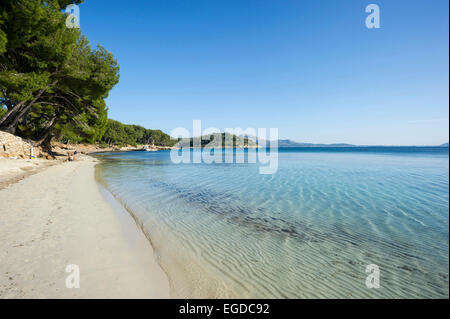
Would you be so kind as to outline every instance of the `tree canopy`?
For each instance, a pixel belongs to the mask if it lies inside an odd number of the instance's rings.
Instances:
[[[159,146],[173,146],[177,141],[170,138],[171,137],[160,130],[150,130],[138,125],[126,125],[114,120],[108,119],[105,132],[102,138],[102,142],[111,145],[133,145],[142,144],[149,145],[153,144]]]
[[[119,80],[119,66],[113,55],[100,45],[92,49],[87,38],[80,33],[79,29],[66,27],[65,22],[67,16],[62,10],[70,3],[78,4],[83,1],[55,0],[1,0],[0,6],[0,130],[36,140],[38,144],[49,141],[53,136],[58,138],[64,135],[73,135],[84,141],[92,142],[100,140],[106,128],[107,120],[107,110],[105,99],[110,91]]]

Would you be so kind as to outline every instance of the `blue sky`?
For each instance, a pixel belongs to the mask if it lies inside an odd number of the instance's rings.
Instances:
[[[188,0],[145,0],[119,1],[88,0],[80,6],[82,31],[93,44],[100,43],[115,55],[121,67],[121,82],[112,90],[107,102],[110,108],[110,118],[168,132],[177,127],[185,127],[192,131],[192,120],[202,120],[203,128],[216,127],[222,130],[229,127],[278,127],[280,138],[288,138],[302,142],[328,143],[341,142],[369,145],[433,145],[448,142],[449,60],[449,9],[447,0],[390,0],[386,1],[334,0]],[[371,3],[379,4],[381,14],[381,29],[367,29],[365,7]]]

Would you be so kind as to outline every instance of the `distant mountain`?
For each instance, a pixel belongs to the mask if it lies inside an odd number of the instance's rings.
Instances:
[[[355,145],[343,143],[325,144],[304,143],[301,143],[293,141],[288,139],[283,139],[285,140],[278,140],[278,147],[354,147]]]
[[[278,142],[278,147],[331,147],[354,147],[355,145],[343,143],[327,144],[302,143],[293,141],[288,139],[279,139]],[[267,147],[268,146],[269,146],[270,141],[269,140],[265,140],[259,139],[258,141],[258,138],[254,136],[248,136],[248,139],[253,141],[261,145],[265,142]],[[243,137],[242,135],[239,137]]]
[[[342,147],[367,147],[364,145],[357,145],[345,143],[322,144],[308,143],[296,142],[289,139],[278,139],[278,147],[282,148],[295,147],[301,147],[305,148],[312,147],[310,148],[318,147],[316,148],[325,147],[337,147],[335,148]],[[248,139],[251,140],[260,145],[264,142],[266,143],[266,146],[269,146],[270,141],[268,140],[258,139],[257,137],[253,136],[248,136]],[[449,143],[448,142],[437,146],[442,147],[449,147]],[[384,145],[376,145],[376,147],[380,147]],[[245,137],[242,135],[240,135],[240,137]]]

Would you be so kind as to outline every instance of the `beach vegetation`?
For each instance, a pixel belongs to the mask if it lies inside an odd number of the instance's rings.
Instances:
[[[120,145],[118,146],[130,145],[134,146],[140,144],[160,146],[173,146],[177,141],[171,138],[171,137],[160,130],[150,130],[138,125],[127,125],[115,120],[109,119],[107,121],[106,128],[101,140],[104,143],[108,145]]]
[[[0,130],[33,140],[36,145],[50,145],[51,139],[71,143],[94,143],[99,142],[118,145],[150,144],[161,145],[170,144],[170,137],[159,130],[150,130],[134,125],[124,125],[119,122],[108,119],[108,109],[105,101],[110,91],[119,81],[119,65],[112,54],[99,44],[93,49],[87,38],[81,33],[79,28],[68,28],[65,22],[68,15],[62,11],[69,4],[78,4],[84,1],[54,0],[4,0],[0,5]]]

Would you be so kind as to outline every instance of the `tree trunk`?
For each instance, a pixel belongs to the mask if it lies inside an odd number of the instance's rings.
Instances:
[[[38,140],[34,142],[34,146],[40,146],[42,145],[51,150],[50,143],[52,137],[50,134],[55,126],[57,121],[53,120],[50,126],[41,133]]]
[[[26,115],[31,108],[45,91],[48,88],[42,88],[38,93],[33,100],[20,110],[20,112],[16,115],[9,116],[9,117],[5,122],[0,125],[0,129],[9,133],[14,134],[18,125],[20,120]]]
[[[24,106],[25,102],[26,101],[23,101],[17,104],[12,108],[8,110],[0,120],[0,126],[1,126],[11,114],[16,113]]]
[[[32,101],[25,106],[25,102],[21,102],[13,109],[11,111],[16,110],[10,113],[8,111],[0,121],[0,129],[9,133],[14,134],[20,120],[28,113],[31,108],[47,89],[55,85],[58,81],[54,81],[53,83],[48,85],[44,88],[40,89],[37,94]],[[20,105],[19,109],[16,107]]]

